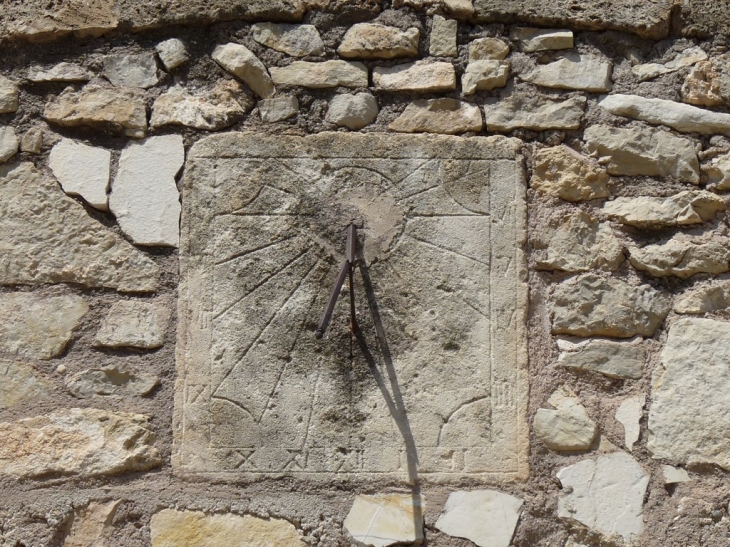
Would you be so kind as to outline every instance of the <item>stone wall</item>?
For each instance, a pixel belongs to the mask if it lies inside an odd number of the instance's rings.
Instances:
[[[730,440],[727,395],[730,385],[730,249],[726,208],[730,177],[729,11],[720,3],[701,0],[506,2],[499,0],[271,0],[191,2],[116,0],[49,2],[7,2],[0,16],[0,469],[0,546],[311,546],[425,544],[436,546],[714,546],[730,538]],[[318,342],[313,334],[345,253],[345,226],[358,224],[360,249],[354,271],[356,334],[350,332],[347,281],[327,334]]]

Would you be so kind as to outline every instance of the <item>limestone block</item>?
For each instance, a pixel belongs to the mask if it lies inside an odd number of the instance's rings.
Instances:
[[[207,515],[198,511],[178,511],[170,509],[163,509],[151,517],[151,529],[152,547],[206,547],[211,546],[242,547],[257,546],[306,547],[295,527],[288,521],[276,518],[262,519],[250,515],[220,514]]]
[[[488,131],[507,132],[520,128],[538,131],[549,129],[564,129],[571,130],[579,128],[584,112],[586,99],[582,97],[575,97],[562,101],[554,101],[547,99],[513,95],[495,103],[485,105],[484,109]]]
[[[684,482],[687,482],[691,480],[686,470],[684,469],[668,465],[662,465],[661,468],[664,481],[664,485],[676,484]]]
[[[72,408],[11,422],[0,423],[0,432],[3,442],[0,446],[0,474],[20,478],[29,478],[62,475],[75,475],[83,477],[120,474],[126,472],[149,470],[163,464],[158,450],[153,446],[157,436],[149,427],[149,417],[139,414],[119,413],[89,408]]]
[[[700,318],[682,318],[671,325],[661,357],[661,364],[656,370],[652,379],[652,400],[648,422],[649,436],[647,447],[652,457],[680,464],[715,464],[726,470],[730,469],[730,417],[725,411],[729,386],[727,370],[730,363],[730,323]]]
[[[506,86],[509,76],[509,63],[493,60],[484,60],[482,61],[475,61],[468,64],[462,78],[462,91],[464,95],[469,95],[474,93],[479,90],[491,90],[500,87]]]
[[[435,524],[436,528],[451,536],[469,539],[479,547],[509,547],[515,529],[519,518],[523,500],[511,495],[491,490],[474,490],[472,491],[457,491],[450,494],[441,514]]]
[[[30,405],[47,398],[52,394],[52,389],[48,382],[38,375],[30,364],[20,361],[0,358],[0,411],[19,404]]]
[[[108,130],[131,137],[139,138],[144,137],[147,127],[147,114],[143,96],[138,90],[128,89],[112,89],[89,84],[77,92],[70,87],[56,97],[52,98],[45,106],[43,117],[50,122],[67,127],[87,126],[96,129]]]
[[[411,102],[400,116],[389,125],[389,130],[410,133],[421,132],[453,134],[471,131],[477,132],[482,130],[483,124],[481,113],[477,106],[451,98],[438,98],[440,99],[420,100]]]
[[[436,11],[459,18],[469,18],[474,12],[473,0],[394,0],[393,4],[393,8],[397,9],[406,6],[411,7],[417,10],[432,13]]]
[[[554,409],[538,408],[533,423],[533,428],[536,435],[549,449],[557,451],[577,451],[589,449],[598,433],[598,428],[596,424],[588,415],[575,394],[567,388],[563,388],[553,393],[548,402]]]
[[[684,102],[699,106],[720,106],[730,98],[730,76],[717,60],[698,62],[688,74],[681,88],[681,95]]]
[[[42,150],[43,140],[43,129],[40,127],[31,127],[22,137],[20,141],[20,150],[24,152],[35,154],[40,154]]]
[[[337,60],[332,60],[321,62],[314,62],[296,61],[285,67],[271,67],[271,76],[276,85],[289,85],[306,87],[316,89],[334,88],[339,86],[348,87],[368,87],[368,70],[362,63]]]
[[[423,542],[423,514],[424,504],[419,496],[408,494],[376,494],[367,496],[363,495],[356,496],[354,503],[344,522],[344,527],[347,532],[358,545],[377,547],[384,547],[404,543],[419,545]]]
[[[645,196],[633,198],[627,197],[620,197],[603,205],[603,212],[611,218],[621,223],[643,228],[657,228],[700,224],[714,218],[717,212],[725,210],[725,202],[721,197],[706,191],[684,191],[669,197],[651,197]]]
[[[563,486],[563,493],[558,502],[558,517],[580,523],[608,538],[619,536],[629,545],[633,544],[644,530],[643,513],[644,496],[649,482],[649,476],[631,456],[623,452],[617,452],[600,456],[595,460],[587,459],[560,470],[556,475]]]
[[[431,30],[429,48],[429,52],[431,56],[442,56],[455,57],[458,55],[457,44],[458,21],[451,19],[446,19],[438,15],[434,15]]]
[[[590,371],[599,373],[612,378],[629,379],[641,379],[646,359],[646,352],[644,347],[640,344],[602,340],[589,340],[585,343],[579,344],[574,348],[561,352],[557,363],[566,368],[573,370]]]
[[[19,142],[13,126],[0,126],[0,163],[6,162],[14,156],[18,152],[19,146]]]
[[[521,76],[522,79],[539,86],[562,89],[581,90],[593,92],[603,92],[608,91],[612,88],[611,77],[613,68],[611,62],[604,58],[574,53],[568,53],[561,59],[545,65],[541,65],[530,72]]]
[[[134,291],[148,292],[157,289],[159,269],[154,262],[123,239],[90,217],[81,205],[65,195],[56,181],[37,170],[29,163],[0,167],[0,239],[3,243],[3,251],[0,255],[0,284],[11,285],[17,284],[76,283],[89,287],[105,287],[127,292]]]
[[[89,205],[104,211],[108,210],[108,203],[107,192],[109,184],[111,155],[109,151],[102,148],[89,146],[69,139],[63,139],[54,146],[49,156],[48,165],[65,192],[69,195],[82,197]]]
[[[0,114],[16,112],[19,107],[19,90],[17,84],[11,80],[3,76],[0,76]]]
[[[116,55],[108,55],[104,57],[102,75],[108,79],[115,87],[126,88],[149,88],[154,86],[158,83],[157,70],[157,66],[154,54],[150,53],[142,53],[144,54]]]
[[[252,26],[252,36],[255,41],[266,46],[291,56],[300,57],[310,55],[322,55],[324,51],[324,44],[316,27],[312,25],[301,25],[266,23],[257,23]]]
[[[373,122],[377,117],[379,110],[377,99],[368,93],[359,93],[354,95],[346,94],[341,94],[334,97],[329,103],[327,113],[325,117],[326,121],[330,122],[342,127],[346,127],[352,130],[358,130]]]
[[[624,262],[624,256],[621,244],[607,223],[600,223],[585,212],[579,211],[570,216],[555,230],[551,233],[546,251],[538,254],[536,265],[538,269],[559,270],[569,272],[581,272],[596,269],[615,271]]]
[[[7,354],[36,359],[50,359],[60,354],[65,348],[82,319],[89,309],[83,298],[76,296],[43,297],[30,293],[0,293],[0,351]]]
[[[707,59],[707,55],[700,47],[696,46],[687,49],[681,52],[671,61],[664,64],[658,63],[650,63],[635,65],[632,69],[632,73],[641,81],[652,79],[660,75],[670,73]]]
[[[166,71],[170,71],[180,66],[189,60],[189,55],[185,44],[182,40],[175,38],[171,38],[157,44],[155,48],[158,55]]]
[[[584,135],[586,150],[590,153],[598,156],[598,161],[606,166],[610,174],[621,175],[643,175],[665,177],[670,176],[679,181],[700,184],[699,165],[693,140],[676,136],[668,132],[649,128],[620,128],[603,125],[592,125],[585,130]]]
[[[37,66],[32,66],[28,71],[27,79],[33,82],[39,83],[50,82],[83,82],[88,81],[94,77],[94,73],[77,64],[68,62],[61,62],[47,69]]]
[[[162,303],[153,303],[135,300],[123,300],[114,303],[105,317],[93,343],[94,347],[132,347],[146,349],[154,349],[163,345],[170,318],[170,311]]]
[[[267,98],[273,95],[275,91],[271,76],[263,64],[249,49],[242,45],[234,43],[217,46],[211,57],[224,69],[242,81],[258,95],[262,98]]]
[[[110,210],[115,216],[123,232],[139,245],[157,245],[177,247],[179,242],[179,218],[181,209],[177,187],[174,178],[184,164],[184,151],[182,135],[168,135],[149,138],[141,142],[128,144],[122,152],[109,199]]]
[[[508,44],[497,38],[488,37],[473,40],[469,45],[469,62],[484,60],[504,60],[509,53],[510,49]]]
[[[730,153],[727,153],[714,157],[709,165],[703,165],[702,169],[708,176],[707,188],[717,190],[725,190],[730,189]]]
[[[159,378],[153,375],[144,373],[138,374],[121,370],[115,366],[111,365],[96,369],[87,369],[66,378],[65,384],[70,393],[78,398],[88,398],[96,395],[105,396],[129,393],[142,396],[148,395],[159,383]]]
[[[176,125],[211,131],[216,131],[228,127],[241,120],[253,107],[253,102],[236,81],[221,81],[212,90],[199,94],[192,94],[182,87],[174,86],[157,98],[153,104],[150,125],[154,128],[170,125]]]
[[[674,306],[674,312],[681,314],[700,314],[724,310],[730,306],[730,287],[724,284],[722,285],[702,286],[698,288],[688,290],[681,294],[675,299]]]
[[[669,299],[648,285],[633,286],[623,281],[613,278],[603,278],[589,272],[555,286],[551,296],[553,320],[553,333],[580,336],[608,336],[622,338],[629,338],[638,335],[651,337],[667,315],[671,305]]]
[[[293,95],[274,97],[267,99],[263,99],[258,102],[259,113],[263,122],[268,123],[273,123],[278,121],[282,121],[297,115],[299,112],[299,103],[297,97]]]
[[[539,149],[535,154],[533,161],[533,175],[531,181],[531,187],[543,193],[569,201],[579,201],[609,197],[608,182],[609,178],[605,169],[598,165],[596,161],[580,154],[567,146],[559,146]]]
[[[410,28],[404,31],[400,28],[371,23],[358,23],[348,29],[337,49],[337,53],[342,57],[350,59],[390,59],[400,57],[413,57],[418,56],[418,48],[420,32],[417,28]]]
[[[514,27],[510,34],[510,39],[518,42],[522,51],[527,52],[533,52],[549,50],[573,49],[573,32],[569,30],[547,30],[538,28],[518,27]]]
[[[639,270],[645,271],[656,277],[675,276],[685,279],[699,273],[719,274],[730,270],[730,238],[722,237],[717,237],[705,243],[696,243],[680,236],[676,236],[663,243],[648,245],[642,248],[636,248],[630,249],[630,260],[632,265]]]
[[[712,111],[681,103],[662,99],[650,99],[634,95],[614,94],[599,100],[599,105],[613,114],[644,121],[656,125],[665,125],[681,132],[692,132],[704,134],[730,134],[730,114]]]
[[[456,76],[453,64],[446,62],[437,62],[419,61],[412,63],[397,65],[390,67],[374,67],[373,72],[373,82],[376,89],[387,91],[402,91],[424,93],[435,93],[456,90]]]
[[[120,500],[103,503],[90,502],[86,507],[77,509],[74,513],[70,530],[63,543],[63,547],[111,547],[112,520],[120,503]]]
[[[640,434],[640,421],[643,414],[643,409],[646,399],[645,394],[629,397],[623,401],[615,413],[615,419],[624,426],[625,445],[629,451],[633,451],[633,445],[638,441]]]

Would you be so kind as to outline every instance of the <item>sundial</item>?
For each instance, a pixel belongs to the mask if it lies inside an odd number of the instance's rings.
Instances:
[[[505,138],[326,133],[306,137],[227,133],[200,140],[190,152],[184,177],[175,425],[174,467],[178,473],[241,480],[286,476],[303,480],[376,478],[457,481],[469,476],[499,482],[527,476],[526,375],[526,268],[523,248],[526,229],[525,182],[518,140]],[[352,330],[347,280],[323,338],[314,336],[346,254],[348,227],[356,226],[357,254],[353,275],[358,333]]]

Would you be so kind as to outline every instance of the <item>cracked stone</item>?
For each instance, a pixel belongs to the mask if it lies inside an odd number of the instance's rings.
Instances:
[[[517,27],[512,29],[510,35],[510,39],[519,43],[520,49],[524,52],[533,52],[549,50],[569,49],[573,49],[573,33],[569,30],[547,30],[536,28]]]
[[[430,36],[429,49],[430,56],[443,56],[454,57],[458,56],[457,41],[458,21],[451,19],[446,19],[438,15],[434,15]]]
[[[730,189],[730,153],[726,153],[713,158],[710,164],[703,166],[703,170],[708,176],[707,188],[715,190],[725,190]]]
[[[629,397],[623,401],[615,413],[615,419],[624,426],[624,442],[629,451],[633,451],[633,447],[640,437],[640,421],[643,414],[643,409],[646,399],[645,394]]]
[[[605,214],[621,223],[643,228],[655,228],[670,227],[700,224],[714,218],[716,213],[725,210],[725,202],[721,197],[706,191],[684,191],[668,197],[653,197],[643,196],[634,198],[630,197],[620,197],[605,203],[602,209]]]
[[[565,387],[553,393],[548,402],[554,409],[538,408],[533,423],[533,427],[535,434],[549,449],[557,451],[577,451],[589,449],[598,433],[598,426],[588,415],[575,394]]]
[[[6,162],[14,156],[19,151],[19,142],[13,126],[0,126],[0,163]]]
[[[261,98],[267,98],[273,95],[275,90],[272,78],[264,65],[249,49],[242,45],[234,43],[217,46],[211,57],[224,69],[242,81]]]
[[[420,545],[423,540],[423,505],[421,499],[409,494],[376,494],[374,495],[357,495],[344,524],[344,528],[355,541],[362,545],[374,547],[386,547],[397,544],[406,543]]]
[[[17,111],[19,107],[19,90],[17,84],[11,80],[3,76],[0,76],[0,114],[7,113],[11,113]]]
[[[575,97],[562,101],[554,101],[537,97],[519,96],[513,95],[492,104],[487,104],[484,108],[488,131],[507,132],[521,128],[537,131],[549,129],[566,129],[573,130],[579,128],[584,112],[586,99],[582,97]]]
[[[115,366],[108,366],[98,369],[87,369],[71,376],[65,380],[65,384],[70,393],[78,398],[89,398],[97,395],[102,396],[119,395],[127,392],[141,396],[147,396],[159,383],[159,377],[149,374],[137,374],[120,370]]]
[[[29,69],[27,77],[30,81],[38,83],[47,82],[83,82],[88,81],[94,77],[94,73],[75,63],[61,62],[47,69],[38,66],[34,66]]]
[[[509,53],[510,49],[508,44],[501,40],[496,38],[487,37],[476,39],[469,43],[469,63],[481,60],[504,60]]]
[[[559,365],[568,369],[575,370],[597,372],[611,378],[628,379],[641,379],[646,359],[646,351],[641,344],[603,340],[587,340],[589,341],[573,345],[570,349],[561,352],[558,361]]]
[[[104,57],[102,75],[108,79],[115,87],[126,88],[141,88],[146,89],[154,86],[158,83],[157,66],[154,54],[150,53],[142,53],[144,54],[124,55],[109,55]]]
[[[336,95],[329,103],[327,113],[325,117],[326,121],[330,122],[342,127],[346,127],[352,130],[357,130],[370,124],[377,118],[379,111],[378,103],[376,98],[368,93],[359,93],[354,95],[346,94]]]
[[[100,328],[96,335],[93,343],[94,347],[132,347],[146,349],[153,349],[163,346],[170,319],[170,311],[163,305],[135,300],[123,300],[114,303],[103,320]]]
[[[111,155],[109,151],[102,148],[89,146],[69,139],[63,139],[54,146],[49,156],[48,165],[66,193],[73,196],[80,196],[93,207],[104,211],[108,211],[108,201],[107,192],[109,184]]]
[[[308,24],[301,25],[268,23],[257,23],[252,26],[252,36],[255,41],[268,47],[295,57],[300,57],[310,55],[318,56],[324,54],[324,44],[316,27]]]
[[[578,201],[602,198],[609,196],[608,184],[609,178],[605,170],[593,159],[582,155],[567,146],[562,145],[554,147],[540,149],[535,153],[533,163],[533,175],[531,181],[531,187],[549,195],[569,201]]]
[[[630,263],[639,270],[645,271],[656,277],[663,277],[672,275],[684,279],[688,278],[699,273],[719,274],[730,270],[730,238],[717,237],[706,243],[695,243],[677,236],[661,244],[648,245],[642,248],[634,248],[630,250]]]
[[[390,59],[400,57],[413,57],[418,56],[418,48],[420,32],[417,28],[410,28],[404,31],[396,27],[370,23],[358,23],[348,29],[337,49],[337,53],[342,57],[350,59]]]
[[[273,97],[269,99],[263,99],[258,102],[259,113],[263,122],[268,123],[272,123],[285,120],[299,114],[299,103],[296,95]]]
[[[724,310],[730,307],[730,286],[724,285],[703,286],[695,289],[691,289],[681,294],[675,299],[674,306],[674,311],[679,314],[700,314]]]
[[[719,63],[717,59],[710,61],[702,61],[697,63],[688,74],[681,88],[681,95],[684,102],[699,106],[719,106],[725,103],[730,97],[730,77],[724,69],[724,63]]]
[[[393,131],[413,133],[422,132],[452,134],[470,131],[478,132],[482,129],[483,123],[479,107],[451,98],[438,98],[440,99],[418,100],[411,102],[400,116],[389,125],[389,129]]]
[[[31,364],[20,361],[0,358],[0,411],[19,404],[31,405],[42,399],[46,399],[52,395],[52,389],[49,383],[37,374]]]
[[[322,62],[314,62],[296,61],[285,67],[271,67],[271,76],[275,85],[286,85],[299,86],[316,89],[334,88],[339,86],[348,87],[368,87],[368,70],[362,63],[337,60],[330,60]]]
[[[387,91],[404,91],[422,93],[435,93],[456,90],[456,75],[453,64],[446,62],[438,62],[418,61],[412,63],[397,65],[390,67],[374,67],[373,72],[373,82],[376,89]]]
[[[171,38],[156,45],[156,51],[166,71],[171,71],[189,60],[189,56],[185,44],[182,40],[175,38]]]
[[[575,53],[567,53],[562,59],[548,64],[539,66],[530,72],[521,76],[522,79],[539,86],[562,89],[583,90],[593,92],[606,92],[612,88],[611,77],[613,66],[607,59]]]
[[[470,95],[480,90],[491,90],[497,88],[506,86],[510,71],[509,63],[493,60],[485,60],[481,61],[475,61],[468,64],[462,78],[462,91],[464,95]]]
[[[692,65],[696,63],[707,59],[707,55],[700,47],[696,46],[687,49],[678,54],[673,60],[664,64],[658,63],[650,63],[635,65],[632,69],[632,73],[642,82],[656,77],[660,75],[670,73]]]

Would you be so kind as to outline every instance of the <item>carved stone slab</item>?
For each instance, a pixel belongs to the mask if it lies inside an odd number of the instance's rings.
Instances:
[[[226,133],[198,141],[189,155],[184,181],[175,427],[174,465],[177,473],[243,480],[285,475],[303,479],[414,479],[455,482],[469,476],[496,482],[527,478],[527,422],[526,331],[527,293],[524,249],[526,226],[525,182],[518,139],[328,133],[305,137]],[[346,284],[324,340],[315,340],[314,331],[345,255],[346,228],[351,221],[359,226],[360,267],[354,274],[360,337],[350,334],[349,298]]]

